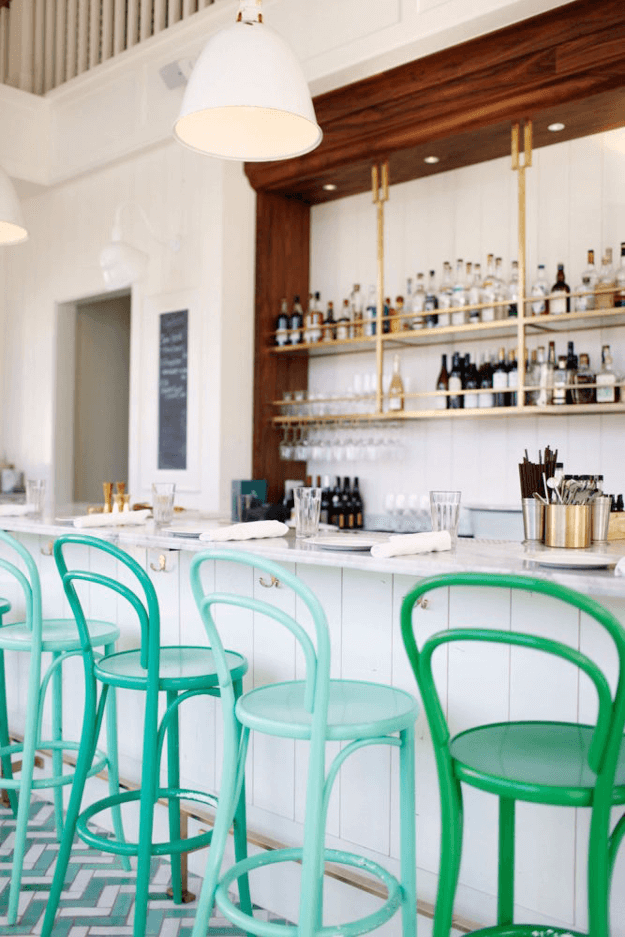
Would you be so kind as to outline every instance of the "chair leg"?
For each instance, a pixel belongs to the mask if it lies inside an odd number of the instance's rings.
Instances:
[[[114,687],[110,687],[107,698],[106,721],[109,792],[109,795],[116,795],[120,792],[119,778],[118,753],[117,713],[116,704],[116,692]],[[115,836],[119,842],[125,842],[125,838],[122,820],[121,808],[119,805],[112,808],[112,817]],[[122,868],[126,871],[131,871],[131,864],[128,856],[121,856]],[[105,646],[105,656],[115,652],[115,644]]]
[[[56,667],[52,676],[52,740],[57,741],[62,740],[63,728],[62,712],[63,706],[62,677],[62,666]],[[62,787],[56,786],[53,793],[56,831],[57,835],[57,841],[60,842],[62,837],[64,821],[63,816],[63,792]],[[61,749],[53,748],[52,753],[52,771],[54,778],[63,774],[63,753]],[[58,652],[53,652],[52,657],[54,662],[60,656]]]
[[[149,689],[146,695],[143,747],[139,828],[133,933],[133,937],[144,937],[146,927],[152,852],[152,844],[154,820],[154,810],[158,795],[159,766],[157,760],[158,688],[151,697]]]
[[[438,886],[433,931],[433,937],[449,937],[452,925],[454,902],[461,860],[463,831],[463,818],[462,793],[460,783],[454,776],[451,765],[447,764],[441,775],[440,791],[441,795],[441,854]],[[438,757],[445,758],[444,754],[438,752]]]
[[[240,793],[233,820],[234,850],[236,862],[244,860],[248,855],[247,844],[246,806],[245,778],[243,777]],[[240,906],[243,911],[251,916],[253,912],[249,886],[249,877],[246,873],[238,879],[239,896]],[[241,696],[243,691],[242,680],[237,680],[233,685],[235,700]],[[240,745],[240,726],[236,743]]]
[[[593,806],[588,851],[588,861],[587,880],[589,932],[593,937],[609,937],[610,933],[609,911],[612,864],[615,857],[614,847],[619,845],[621,834],[618,823],[613,835],[617,836],[611,845],[610,840],[610,803],[605,794],[605,789],[599,799],[595,791],[596,802]]]
[[[7,708],[6,695],[5,665],[4,662],[4,651],[0,651],[0,747],[8,747],[10,743]],[[11,755],[8,753],[1,758],[2,776],[7,779],[13,779]],[[8,797],[8,801],[14,816],[16,816],[18,807],[18,802],[16,790],[7,788],[6,793]]]
[[[509,798],[499,797],[499,852],[497,920],[499,925],[505,925],[512,924],[514,919],[514,875],[515,853],[515,801]]]
[[[417,904],[416,887],[416,846],[415,762],[414,725],[400,733],[401,745],[399,756],[400,760],[400,858],[401,882],[403,891],[402,920],[403,937],[416,937]]]
[[[169,788],[179,788],[180,784],[179,759],[179,727],[178,708],[171,713],[167,729],[167,775]],[[181,853],[171,853],[172,898],[175,904],[181,904],[183,900]],[[181,837],[180,814],[180,801],[175,798],[170,798],[168,804],[169,828],[169,837],[171,842],[178,841]],[[168,709],[175,701],[178,695],[176,691],[167,691],[167,705]]]

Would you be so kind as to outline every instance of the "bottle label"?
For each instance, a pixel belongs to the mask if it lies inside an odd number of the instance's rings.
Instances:
[[[389,397],[389,410],[398,411],[402,409],[402,402],[400,397]]]
[[[565,314],[567,311],[567,301],[565,296],[561,297],[552,295],[550,302],[550,314],[555,315]]]
[[[615,395],[614,378],[611,374],[607,381],[603,375],[599,374],[596,378],[596,383],[599,385],[596,390],[596,397],[597,403],[615,403]]]
[[[534,315],[542,315],[546,313],[546,303],[544,299],[543,300],[537,301],[532,302],[531,307],[532,311]],[[532,295],[542,296],[544,295],[541,290],[539,293],[538,291]]]
[[[456,376],[450,376],[448,384],[448,390],[451,392],[457,392],[462,390],[462,382],[460,377]]]
[[[503,389],[507,389],[508,385],[508,376],[505,371],[495,371],[493,374],[493,388],[499,390]]]
[[[478,395],[474,393],[465,394],[464,399],[464,408],[469,409],[478,408]]]
[[[347,325],[339,324],[337,328],[337,340],[346,340],[348,337],[348,329]]]
[[[493,393],[489,392],[479,393],[479,408],[494,408],[494,397]]]

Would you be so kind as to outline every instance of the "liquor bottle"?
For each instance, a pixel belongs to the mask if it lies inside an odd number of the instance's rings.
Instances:
[[[450,393],[448,397],[448,403],[449,409],[459,409],[464,408],[464,398],[462,394],[454,393],[463,389],[462,370],[460,362],[460,353],[454,352],[452,359],[452,367],[449,375],[448,386]]]
[[[426,328],[431,328],[438,325],[438,316],[436,312],[438,308],[438,300],[436,292],[435,274],[435,270],[430,270],[427,290],[425,299],[424,310],[426,312],[425,321]]]
[[[471,356],[467,354],[463,385],[464,391],[473,391],[473,393],[464,393],[464,409],[473,409],[479,407],[479,395],[476,393],[479,386],[479,378],[476,364],[471,361]]]
[[[493,375],[494,405],[496,407],[505,407],[509,405],[509,394],[507,393],[508,381],[508,376],[506,362],[506,355],[505,348],[500,348],[498,361],[493,371]]]
[[[331,524],[332,504],[332,493],[330,476],[323,476],[320,512],[320,523],[327,524]]]
[[[575,377],[578,367],[578,358],[574,351],[574,341],[569,341],[567,345],[567,356],[566,360],[567,376],[567,404],[573,404],[573,386],[575,382]]]
[[[519,278],[518,261],[515,260],[511,262],[511,273],[507,288],[507,296],[508,302],[507,313],[508,317],[518,317],[518,311]]]
[[[584,386],[595,384],[595,375],[590,368],[590,362],[588,353],[581,353],[579,357],[579,364],[575,378],[575,385],[573,391],[573,402],[576,404],[588,404],[596,402],[596,395],[595,388]]]
[[[595,308],[595,297],[594,292],[598,279],[598,275],[595,267],[593,250],[589,250],[587,254],[588,267],[582,272],[580,284],[575,288],[575,292],[582,295],[576,296],[574,300],[574,310],[581,312],[591,310]]]
[[[376,293],[376,289],[375,285],[371,284],[368,289],[367,301],[364,313],[364,335],[367,337],[372,337],[376,335],[377,300]]]
[[[404,297],[400,295],[396,297],[394,310],[394,314],[391,319],[391,331],[394,332],[402,331],[404,328],[404,320],[401,318],[405,311],[404,304]]]
[[[311,332],[313,327],[314,307],[314,297],[312,292],[309,293],[307,309],[304,315],[304,320],[303,341],[307,344],[311,342]]]
[[[614,403],[618,401],[618,396],[619,390],[616,386],[616,375],[612,368],[613,360],[610,351],[610,345],[604,345],[602,348],[602,367],[596,376],[596,403]]]
[[[482,302],[487,303],[494,302],[496,297],[494,266],[494,254],[488,254],[487,259],[486,271],[482,285]],[[481,311],[481,321],[487,322],[495,320],[495,308],[491,306],[486,306]]]
[[[353,525],[354,529],[363,529],[364,525],[364,507],[362,498],[359,487],[359,478],[355,476],[352,488],[351,497],[351,505],[353,520]]]
[[[340,498],[340,504],[339,527],[342,529],[353,529],[354,521],[352,507],[350,481],[349,477],[344,477],[343,482],[343,487]]]
[[[333,341],[336,337],[336,325],[334,317],[334,311],[333,302],[329,301],[328,303],[326,316],[324,321],[323,330],[323,341],[328,342]]]
[[[492,408],[495,404],[494,394],[492,393],[493,381],[493,370],[491,365],[489,356],[483,355],[479,371],[479,386],[481,391],[479,395],[479,400],[478,404],[479,408]]]
[[[426,293],[424,283],[424,277],[423,273],[418,273],[416,279],[416,284],[412,302],[412,310],[415,315],[412,320],[412,329],[419,329],[423,327],[424,323],[423,313],[425,306]]]
[[[390,325],[391,307],[390,297],[385,297],[383,309],[383,333],[386,334],[390,333],[391,327]]]
[[[339,475],[336,478],[336,483],[331,496],[331,508],[330,523],[337,527],[341,527],[341,481]]]
[[[516,406],[517,402],[518,372],[518,365],[515,350],[510,350],[508,354],[507,371],[507,385],[509,390],[508,401],[508,406]]]
[[[562,405],[566,404],[567,385],[567,377],[566,356],[562,355],[558,357],[557,367],[554,372],[553,383],[553,394],[552,401],[553,405]]]
[[[495,299],[498,303],[506,299],[506,284],[503,278],[503,261],[501,257],[495,258],[495,272],[494,279]],[[495,306],[495,320],[501,320],[507,318],[507,308],[502,305]]]
[[[614,286],[614,276],[612,266],[612,248],[606,248],[603,256],[601,269],[596,287],[604,292],[597,293],[596,299],[595,308],[612,308],[614,300],[614,294],[610,291]]]
[[[312,343],[316,343],[321,341],[323,336],[323,315],[321,303],[320,292],[316,291],[314,294],[312,317],[309,340]]]
[[[481,265],[476,262],[473,274],[467,293],[467,301],[469,306],[474,306],[479,305],[482,301]],[[471,309],[469,312],[469,321],[473,323],[481,321],[481,309]]]
[[[443,391],[448,391],[449,387],[449,375],[447,369],[447,354],[442,354],[441,368],[436,383],[436,390]],[[449,408],[449,396],[439,396],[434,399],[434,409],[440,410]]]
[[[350,297],[350,319],[352,324],[350,330],[350,337],[357,338],[362,337],[362,325],[364,306],[363,295],[360,289],[360,284],[354,284]]]
[[[538,384],[539,388],[536,403],[540,406],[546,406],[552,404],[553,392],[553,376],[555,368],[555,342],[549,342],[549,351],[547,359],[544,358],[544,346],[539,346],[538,350],[539,372]]]
[[[413,283],[412,278],[407,278],[403,312],[408,313],[413,311],[414,294],[413,291]],[[412,319],[408,318],[401,320],[401,330],[412,330]]]
[[[526,371],[526,385],[529,387],[534,387],[538,385],[539,377],[539,366],[536,348],[532,349],[530,359]],[[538,395],[536,390],[531,390],[526,392],[525,399],[527,405],[536,405]]]
[[[388,407],[389,411],[402,411],[404,408],[404,386],[399,369],[399,355],[395,354],[393,364],[393,371],[388,393],[389,397]]]
[[[450,325],[450,315],[448,310],[452,304],[453,282],[451,272],[451,265],[446,261],[443,266],[443,272],[441,280],[440,288],[437,294],[438,308],[438,314],[437,325],[442,327]]]
[[[549,310],[551,315],[567,314],[570,310],[570,297],[569,299],[570,288],[566,282],[563,264],[558,264],[556,280],[551,289],[550,295]]]
[[[289,330],[289,322],[288,303],[286,298],[281,299],[281,305],[280,312],[277,318],[276,327],[276,344],[281,347],[287,345],[289,342],[288,328]]]
[[[549,287],[545,272],[545,268],[544,264],[539,264],[537,270],[537,275],[531,289],[531,295],[536,298],[531,304],[530,308],[533,315],[542,315],[549,313],[549,302],[547,298],[549,293]]]
[[[467,304],[466,288],[464,264],[462,259],[458,259],[456,263],[456,269],[454,282],[452,290],[451,301],[452,307],[461,307],[455,312],[451,313],[451,325],[460,325],[465,324],[466,318],[466,313],[463,307]]]
[[[341,315],[338,320],[337,324],[336,333],[337,340],[345,340],[349,338],[351,325],[350,318],[350,307],[349,300],[345,299],[342,306]]]
[[[290,318],[290,343],[293,345],[302,343],[303,339],[303,312],[299,297],[297,294],[294,298],[293,307]]]
[[[620,308],[625,307],[625,242],[621,242],[621,260],[620,265],[616,272],[615,283],[614,306]]]

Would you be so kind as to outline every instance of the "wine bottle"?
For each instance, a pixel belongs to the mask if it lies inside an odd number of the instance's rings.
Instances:
[[[449,387],[449,375],[447,369],[447,354],[442,354],[441,368],[436,383],[436,390],[443,391],[448,391]],[[439,396],[435,398],[434,409],[449,409],[449,396]]]
[[[320,512],[320,523],[327,524],[331,523],[332,507],[332,493],[330,476],[323,476]]]
[[[332,491],[331,502],[331,513],[329,522],[337,527],[341,528],[341,481],[339,476],[337,475],[335,487]]]
[[[462,370],[460,362],[460,356],[458,352],[454,352],[452,359],[452,367],[449,375],[448,386],[450,393],[448,397],[448,405],[449,409],[460,409],[464,407],[464,399],[462,394],[454,393],[463,389],[462,374]]]
[[[555,315],[568,313],[570,310],[570,288],[565,279],[564,264],[558,264],[556,280],[551,289],[549,308],[550,314]]]
[[[393,371],[389,388],[389,400],[388,407],[389,411],[402,411],[404,408],[404,386],[399,369],[399,355],[395,354],[393,364]]]
[[[478,404],[479,408],[492,408],[494,405],[494,395],[492,392],[493,383],[492,376],[492,369],[489,357],[483,354],[479,372],[479,386],[481,391],[479,395]]]
[[[507,372],[507,385],[510,392],[508,396],[508,406],[516,406],[517,402],[518,372],[518,365],[515,351],[511,350],[508,355]]]
[[[280,312],[277,318],[276,327],[276,345],[281,346],[286,346],[289,342],[289,337],[288,333],[289,323],[288,303],[286,298],[281,299],[281,305]]]
[[[467,365],[465,370],[464,383],[464,387],[465,391],[475,391],[472,393],[465,393],[464,398],[464,409],[473,409],[479,407],[479,396],[476,391],[479,385],[479,379],[477,367],[475,363],[471,361],[470,355],[467,355]]]
[[[494,407],[503,407],[508,406],[509,396],[507,392],[508,383],[508,379],[505,348],[500,348],[498,361],[493,371]]]
[[[344,477],[343,482],[343,487],[340,498],[340,504],[339,527],[342,529],[353,529],[353,522],[354,520],[352,511],[351,496],[350,481],[349,477]]]
[[[290,334],[290,343],[293,345],[298,344],[303,342],[303,312],[299,297],[297,294],[294,299],[292,312],[290,318],[290,329],[292,330]]]
[[[359,478],[355,476],[352,491],[352,513],[354,520],[354,529],[363,529],[364,525],[364,507],[359,485]]]
[[[621,260],[619,268],[616,272],[615,283],[614,306],[620,308],[625,307],[625,242],[622,242],[620,246],[621,254]]]

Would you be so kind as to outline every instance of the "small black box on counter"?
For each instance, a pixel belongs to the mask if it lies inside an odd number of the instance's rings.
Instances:
[[[263,480],[233,480],[231,484],[231,519],[233,523],[259,518],[247,516],[253,511],[265,503],[267,495],[267,482]]]

